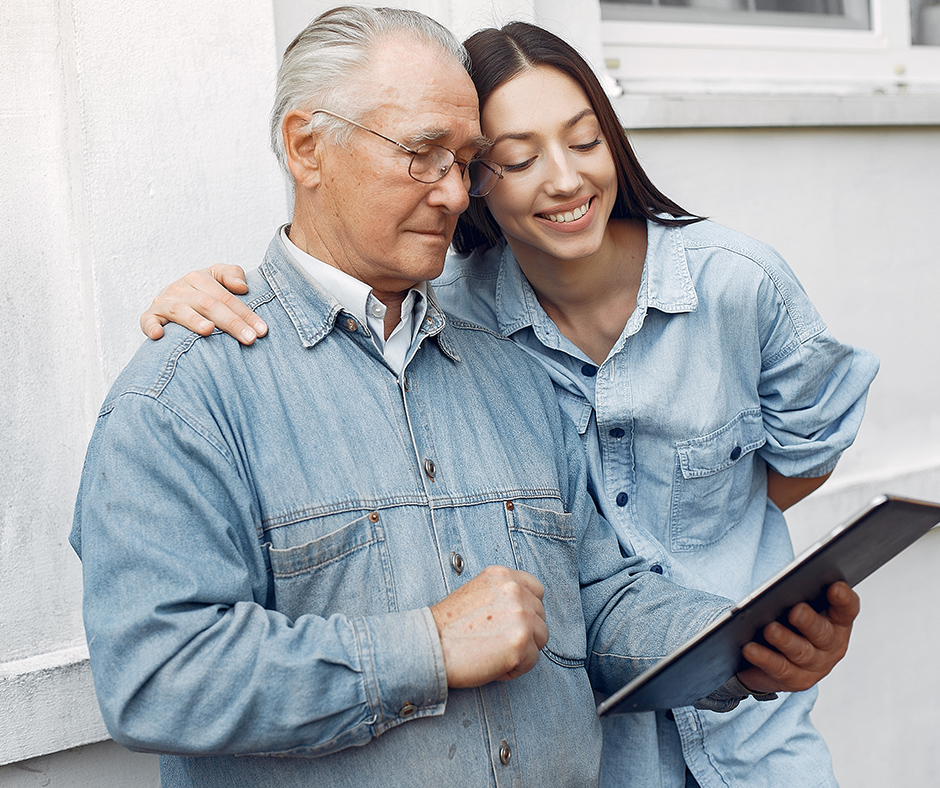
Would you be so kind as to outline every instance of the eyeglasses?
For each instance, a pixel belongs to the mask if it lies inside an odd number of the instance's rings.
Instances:
[[[456,162],[463,180],[468,183],[468,194],[474,197],[482,197],[488,194],[503,176],[501,165],[485,159],[474,158],[467,162],[459,161],[454,152],[442,146],[431,144],[423,144],[414,150],[393,139],[333,112],[323,109],[315,109],[311,114],[323,113],[353,125],[395,145],[411,155],[408,171],[410,176],[418,182],[429,184],[437,182],[444,178]]]

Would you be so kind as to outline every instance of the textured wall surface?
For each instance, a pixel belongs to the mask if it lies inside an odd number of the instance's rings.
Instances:
[[[0,8],[0,143],[3,177],[0,181],[0,261],[4,285],[0,294],[0,341],[6,373],[0,380],[0,429],[6,454],[0,487],[0,764],[102,739],[105,735],[91,689],[82,632],[80,566],[66,540],[85,446],[107,387],[141,341],[136,317],[158,288],[187,269],[220,260],[256,263],[276,227],[287,216],[286,191],[267,146],[266,120],[277,59],[270,6],[246,0],[192,3],[7,0]]]

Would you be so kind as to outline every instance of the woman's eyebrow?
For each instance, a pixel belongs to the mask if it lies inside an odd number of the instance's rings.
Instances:
[[[492,146],[506,139],[519,140],[526,140],[530,139],[534,136],[534,132],[507,132],[497,136],[492,142]],[[592,108],[587,107],[568,120],[563,124],[563,128],[568,129],[573,127],[586,117],[597,115]]]
[[[588,116],[595,116],[596,114],[592,108],[588,107],[577,114],[564,124],[564,128],[570,128],[574,126],[584,118]]]

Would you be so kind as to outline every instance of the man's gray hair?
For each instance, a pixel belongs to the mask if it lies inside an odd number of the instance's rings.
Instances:
[[[469,59],[465,49],[445,27],[419,12],[403,9],[342,6],[326,12],[315,19],[297,36],[287,49],[278,73],[276,93],[270,128],[272,148],[282,168],[289,174],[281,128],[285,115],[294,110],[328,109],[358,122],[382,102],[382,97],[375,95],[355,77],[368,66],[371,55],[378,44],[391,37],[404,35],[419,43],[438,48],[443,58],[451,58],[469,69]],[[321,113],[311,119],[310,129],[330,135],[337,142],[345,142],[351,132],[350,125]]]

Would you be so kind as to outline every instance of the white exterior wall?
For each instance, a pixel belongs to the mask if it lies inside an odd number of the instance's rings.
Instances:
[[[266,119],[277,61],[270,5],[247,0],[153,3],[142,0],[5,0],[0,7],[0,268],[3,278],[0,339],[6,373],[0,381],[0,430],[6,455],[0,491],[0,765],[0,786],[56,772],[55,785],[80,785],[85,764],[100,770],[99,758],[63,755],[33,767],[17,761],[106,738],[92,691],[81,626],[81,566],[66,541],[85,447],[106,389],[141,341],[136,317],[160,287],[190,268],[221,260],[257,261],[275,228],[286,216],[286,190],[267,146]],[[124,785],[125,758],[114,760],[114,785]],[[86,783],[105,787],[106,780],[88,777]],[[156,760],[144,758],[151,776]]]
[[[290,12],[304,19],[304,3],[280,0],[277,31],[270,5],[244,0],[189,2],[6,0],[0,8],[0,250],[3,285],[0,339],[7,374],[0,381],[0,424],[8,456],[0,493],[0,786],[157,786],[156,757],[128,753],[110,742],[68,750],[106,738],[90,687],[80,619],[80,566],[66,541],[85,446],[107,387],[140,342],[136,318],[159,288],[185,270],[222,260],[254,265],[287,211],[286,192],[267,148],[266,123],[279,45],[292,38]],[[838,338],[873,349],[882,360],[861,435],[824,489],[795,508],[790,520],[799,549],[883,490],[940,500],[940,312],[934,303],[940,284],[934,213],[940,201],[940,129],[935,125],[862,127],[645,130],[632,134],[639,156],[657,184],[680,204],[773,244],[788,259]],[[845,786],[934,785],[940,776],[940,752],[932,745],[940,718],[940,685],[931,657],[940,643],[937,572],[940,534],[931,534],[861,586],[864,608],[848,658],[825,683],[816,717],[833,750],[837,773]],[[468,25],[466,5],[412,4],[459,28]]]

